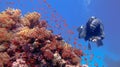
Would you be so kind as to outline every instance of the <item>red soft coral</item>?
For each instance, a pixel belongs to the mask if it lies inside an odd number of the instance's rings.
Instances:
[[[44,57],[48,60],[54,59],[53,58],[53,53],[48,49],[44,51]]]

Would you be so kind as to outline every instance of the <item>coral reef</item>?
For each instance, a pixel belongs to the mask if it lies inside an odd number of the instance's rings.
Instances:
[[[41,20],[40,18],[41,16],[39,13],[35,12],[26,14],[25,16],[21,16],[21,11],[18,9],[13,9],[9,8],[4,11],[0,13],[0,67],[82,67],[80,63],[81,58],[82,54],[82,51],[78,49],[74,48],[69,44],[64,41],[62,37],[63,36],[53,34],[53,31],[47,29],[48,24],[47,23],[45,20]]]

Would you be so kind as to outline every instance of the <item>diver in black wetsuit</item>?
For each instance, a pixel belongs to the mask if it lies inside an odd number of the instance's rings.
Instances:
[[[85,41],[95,42],[98,46],[102,46],[103,45],[102,41],[104,38],[104,32],[103,25],[99,19],[93,16],[88,20],[88,21],[85,26],[80,26],[78,29],[79,34],[79,38],[84,38]]]

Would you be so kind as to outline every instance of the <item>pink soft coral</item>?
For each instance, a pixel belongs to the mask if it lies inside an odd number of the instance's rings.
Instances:
[[[28,66],[23,59],[17,59],[14,63],[13,61],[12,67],[28,67]]]

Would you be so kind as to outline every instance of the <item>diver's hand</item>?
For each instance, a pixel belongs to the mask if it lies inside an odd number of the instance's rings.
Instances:
[[[96,36],[91,38],[90,37],[90,41],[94,42],[98,42],[96,41],[101,40],[101,37]]]

